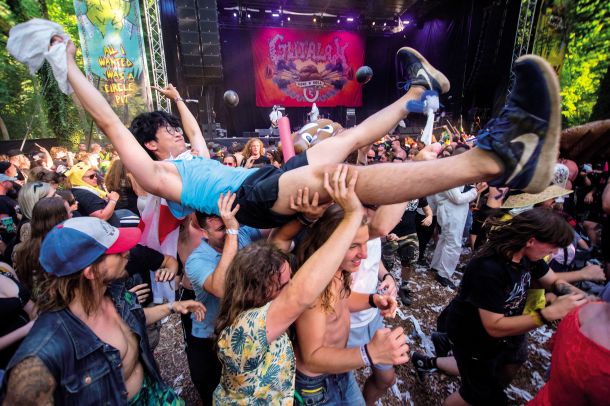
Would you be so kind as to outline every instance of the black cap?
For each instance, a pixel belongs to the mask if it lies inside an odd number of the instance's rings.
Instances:
[[[0,173],[4,174],[8,169],[11,165],[12,164],[8,161],[0,161]]]
[[[10,157],[12,157],[24,154],[24,152],[19,149],[12,149],[8,151],[7,154]]]

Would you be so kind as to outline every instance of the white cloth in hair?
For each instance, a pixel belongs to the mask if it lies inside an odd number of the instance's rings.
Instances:
[[[16,25],[10,30],[7,45],[7,49],[11,55],[21,62],[27,65],[31,74],[35,74],[42,66],[45,60],[49,63],[52,68],[53,74],[58,83],[60,89],[63,93],[68,94],[72,93],[73,91],[67,80],[67,65],[66,50],[67,42],[70,38],[65,32],[62,26],[56,23],[42,19],[33,19],[27,22]],[[64,38],[64,42],[55,45],[49,50],[50,39],[57,34]]]

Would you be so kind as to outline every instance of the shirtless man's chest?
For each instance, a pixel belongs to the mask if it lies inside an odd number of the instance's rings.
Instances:
[[[85,322],[92,331],[97,335],[99,339],[118,350],[121,358],[121,366],[129,399],[133,398],[141,388],[144,375],[144,370],[142,365],[139,360],[139,352],[138,337],[121,318],[115,308],[111,300],[107,298],[102,306],[102,310],[99,315]]]

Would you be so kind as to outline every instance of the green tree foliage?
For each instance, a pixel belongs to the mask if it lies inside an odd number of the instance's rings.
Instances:
[[[562,87],[562,109],[564,125],[569,127],[586,123],[592,119],[592,114],[600,92],[600,85],[608,70],[610,62],[610,3],[606,0],[580,0],[574,2],[570,17],[570,29],[568,49],[563,66],[560,73],[560,79]],[[599,118],[600,113],[596,111],[595,118]]]
[[[74,146],[82,136],[82,124],[78,112],[70,98],[59,91],[57,84],[53,77],[49,66],[45,64],[36,76],[32,76],[24,65],[14,59],[6,50],[6,44],[10,28],[19,23],[38,17],[48,18],[62,25],[78,47],[78,29],[72,0],[0,0],[0,117],[4,120],[11,138],[21,139],[28,131],[32,138],[49,137],[56,137],[63,145]],[[79,63],[81,58],[79,54],[77,60]]]

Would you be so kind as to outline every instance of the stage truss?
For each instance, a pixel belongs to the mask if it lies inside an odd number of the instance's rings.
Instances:
[[[513,51],[511,67],[509,78],[509,83],[507,96],[510,97],[515,80],[514,63],[519,57],[529,52],[530,46],[532,39],[532,33],[538,1],[536,0],[521,0],[520,10]]]
[[[158,0],[144,0],[143,3],[144,8],[150,54],[152,75],[152,85],[164,88],[167,84],[167,72],[165,60],[165,55],[161,27],[160,16],[158,6]],[[156,109],[171,112],[171,101],[158,92],[153,91],[156,102]]]

